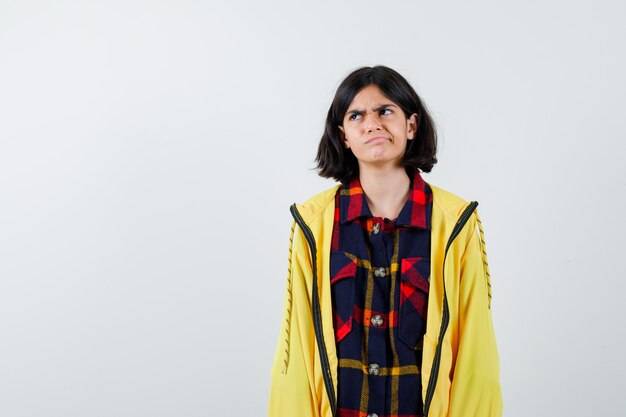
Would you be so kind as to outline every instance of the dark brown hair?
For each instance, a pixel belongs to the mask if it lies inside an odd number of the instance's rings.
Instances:
[[[379,65],[372,67],[362,67],[349,74],[338,87],[334,98],[327,115],[324,133],[320,141],[316,158],[316,168],[320,176],[327,178],[333,178],[338,181],[345,182],[359,174],[358,162],[351,150],[344,147],[343,138],[338,127],[343,124],[343,119],[350,104],[359,91],[372,84],[377,86],[386,97],[399,105],[408,119],[413,113],[417,113],[417,128],[413,140],[407,141],[407,146],[403,158],[403,164],[410,178],[416,170],[429,173],[436,162],[437,138],[433,120],[417,94],[405,78],[391,68]]]

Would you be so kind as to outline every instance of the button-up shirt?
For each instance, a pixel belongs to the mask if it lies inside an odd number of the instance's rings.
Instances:
[[[330,263],[334,329],[339,362],[337,410],[337,417],[362,417],[367,415],[382,417],[405,417],[422,416],[421,354],[423,337],[425,332],[430,270],[430,237],[432,202],[432,192],[417,170],[411,180],[409,197],[395,220],[371,215],[358,176],[347,181],[338,189],[335,200],[335,216]]]

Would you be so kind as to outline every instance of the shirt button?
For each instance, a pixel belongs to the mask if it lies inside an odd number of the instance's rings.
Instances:
[[[374,375],[379,375],[380,371],[380,368],[378,364],[374,363],[372,364],[370,364],[368,368],[369,374]]]
[[[372,232],[375,234],[378,234],[380,230],[380,225],[379,223],[375,223],[372,228]]]
[[[375,276],[378,277],[384,277],[385,275],[385,269],[384,267],[380,267],[375,269]]]
[[[366,416],[369,417],[377,417],[379,416],[375,413],[370,413]]]
[[[374,326],[378,326],[382,325],[383,321],[382,317],[379,315],[377,314],[372,316],[370,321]]]

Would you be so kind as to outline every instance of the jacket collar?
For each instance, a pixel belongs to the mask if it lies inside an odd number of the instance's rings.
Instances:
[[[332,228],[335,210],[335,196],[342,183],[335,183],[334,185],[310,197],[302,203],[294,203],[306,223],[309,224],[319,221],[323,223],[329,221]],[[431,190],[433,198],[433,216],[437,215],[456,221],[461,213],[468,203],[464,198],[432,184],[432,183],[425,181]]]
[[[432,201],[432,194],[430,189],[419,173],[420,172],[416,171],[410,181],[410,187],[411,191],[408,198],[395,221],[396,225],[414,227],[425,229],[431,229],[429,212],[431,208],[429,203]],[[359,177],[356,176],[341,185],[339,191],[339,217],[342,224],[350,222],[360,217],[369,218],[373,216],[368,206],[366,197],[361,186]]]

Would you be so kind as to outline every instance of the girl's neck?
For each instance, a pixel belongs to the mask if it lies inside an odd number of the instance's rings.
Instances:
[[[359,179],[370,210],[375,217],[385,217],[392,220],[396,218],[404,205],[409,195],[410,189],[410,179],[403,167],[396,167],[392,169],[384,170],[360,169]]]

